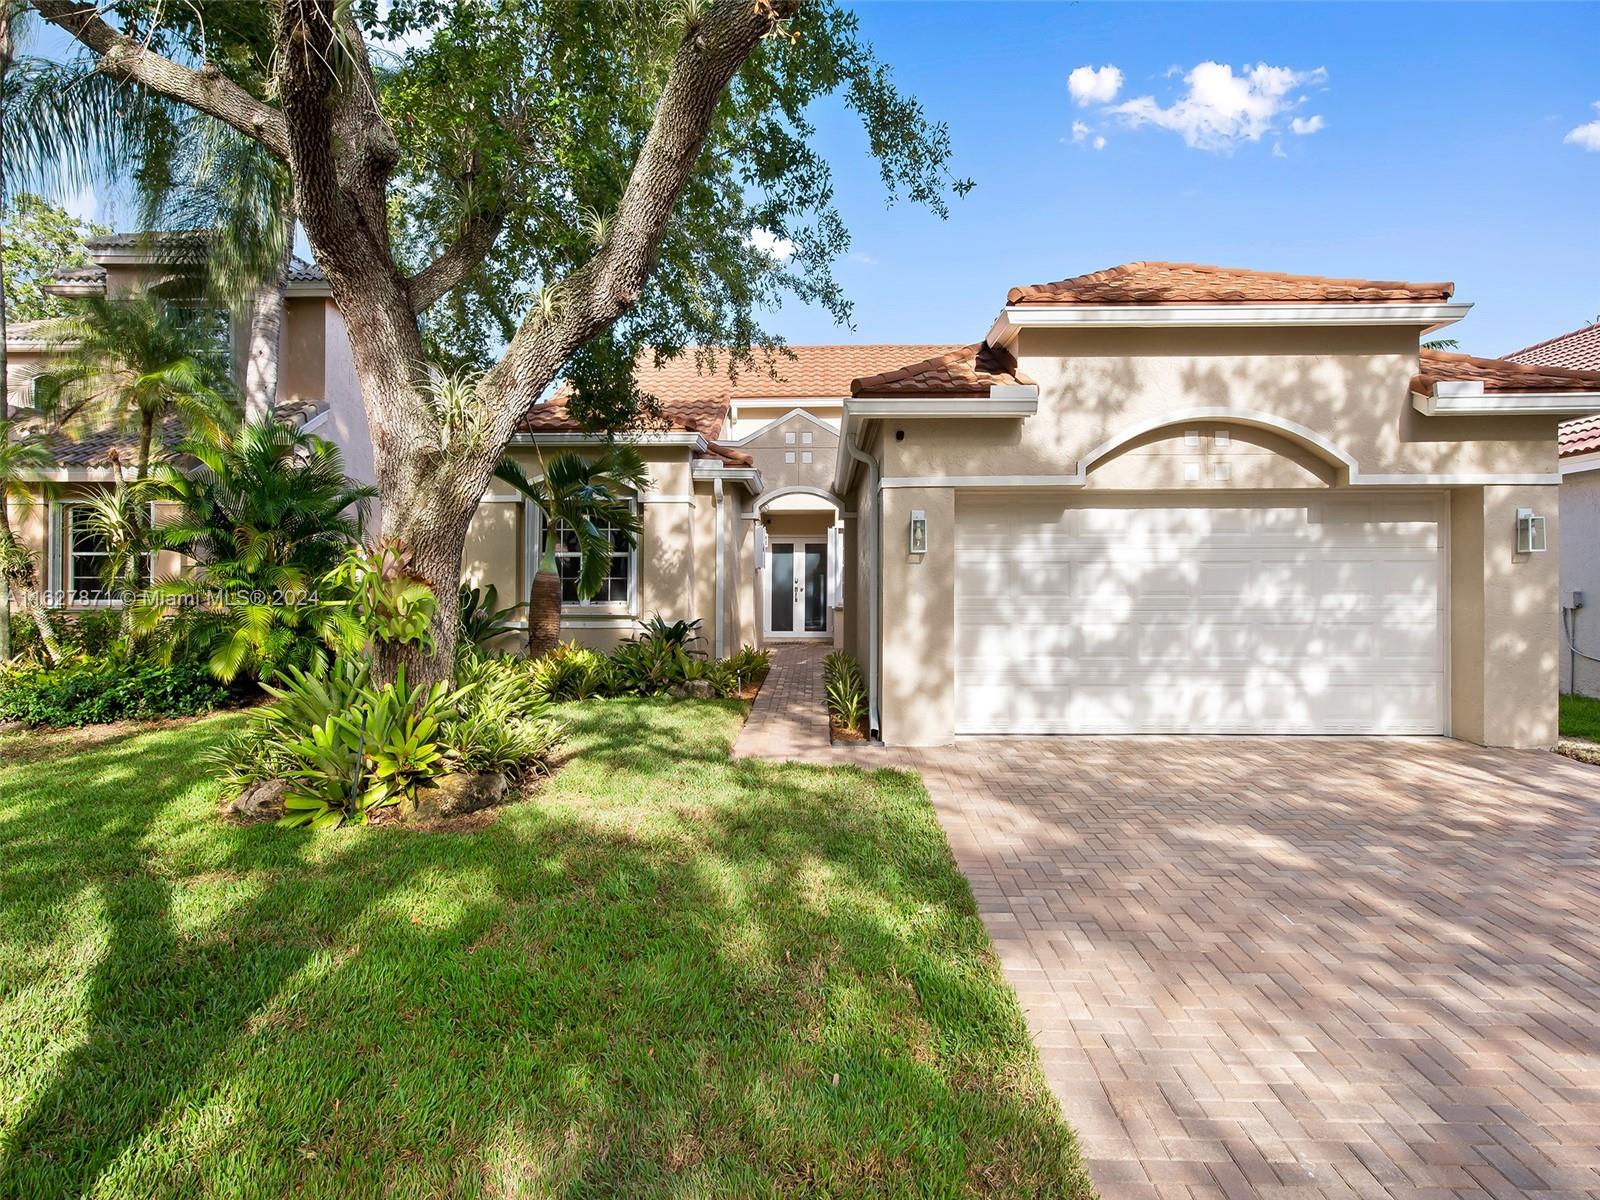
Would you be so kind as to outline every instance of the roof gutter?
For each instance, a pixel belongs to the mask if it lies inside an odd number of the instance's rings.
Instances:
[[[868,582],[867,595],[868,619],[867,664],[869,737],[881,740],[880,700],[881,690],[881,661],[880,644],[882,508],[881,469],[876,459],[862,451],[856,443],[853,431],[845,430],[840,445],[851,459],[862,464],[868,472],[868,493],[871,498],[871,530],[867,540],[868,558]]]
[[[1505,416],[1534,415],[1571,417],[1600,414],[1600,391],[1528,392],[1488,392],[1482,380],[1437,380],[1425,391],[1412,390],[1412,405],[1420,413],[1427,416]]]

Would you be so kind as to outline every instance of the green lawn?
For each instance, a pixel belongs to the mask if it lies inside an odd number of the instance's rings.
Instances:
[[[568,708],[576,756],[539,795],[475,834],[369,829],[324,834],[224,825],[196,753],[242,719],[237,715],[86,744],[81,733],[0,737],[0,1196],[456,1196],[1091,1195],[990,946],[920,785],[905,775],[729,762],[739,704],[612,701]]]
[[[1559,731],[1561,736],[1585,739],[1600,742],[1600,699],[1577,695],[1563,694],[1559,698]]]

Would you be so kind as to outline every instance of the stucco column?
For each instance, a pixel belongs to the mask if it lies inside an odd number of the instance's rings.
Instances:
[[[1454,736],[1492,746],[1527,748],[1549,746],[1557,737],[1557,693],[1559,682],[1559,616],[1558,487],[1547,485],[1462,488],[1452,490],[1450,517],[1450,610],[1451,728]],[[1520,555],[1516,549],[1516,516],[1518,508],[1530,508],[1547,519],[1547,551]]]
[[[883,587],[882,640],[883,652],[881,721],[883,741],[889,745],[939,745],[949,743],[954,737],[955,521],[955,490],[948,488],[890,488],[883,491]],[[915,556],[907,548],[911,511],[924,510],[928,521],[929,551]]]

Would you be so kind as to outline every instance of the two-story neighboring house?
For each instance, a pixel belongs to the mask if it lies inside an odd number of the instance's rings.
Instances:
[[[34,502],[11,506],[15,529],[40,566],[40,586],[51,607],[72,608],[106,603],[97,575],[105,550],[83,520],[82,499],[114,482],[113,457],[131,464],[135,440],[131,429],[87,428],[74,424],[69,435],[52,436],[53,463],[28,475]],[[368,482],[374,478],[373,457],[348,337],[324,275],[316,266],[295,259],[285,286],[276,411],[342,447],[350,473]],[[89,240],[90,265],[60,270],[47,290],[62,297],[121,296],[147,290],[181,296],[191,287],[192,275],[179,266],[160,235],[123,233]],[[49,321],[9,324],[5,386],[14,412],[33,408],[36,388],[47,386],[53,360],[64,348],[50,339]],[[157,435],[169,447],[183,435],[180,424],[171,420]],[[157,575],[182,569],[177,556],[165,556],[153,566]]]

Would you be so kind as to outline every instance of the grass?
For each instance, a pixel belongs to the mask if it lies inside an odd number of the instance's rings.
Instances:
[[[1559,731],[1561,736],[1600,742],[1600,699],[1573,694],[1562,694],[1559,698]]]
[[[323,834],[224,824],[196,753],[239,723],[237,714],[154,730],[0,737],[0,1196],[810,1196],[1087,1196],[1093,1194],[921,785],[907,775],[729,761],[740,704],[614,700],[568,708],[576,756],[538,795],[474,834],[359,829]]]

